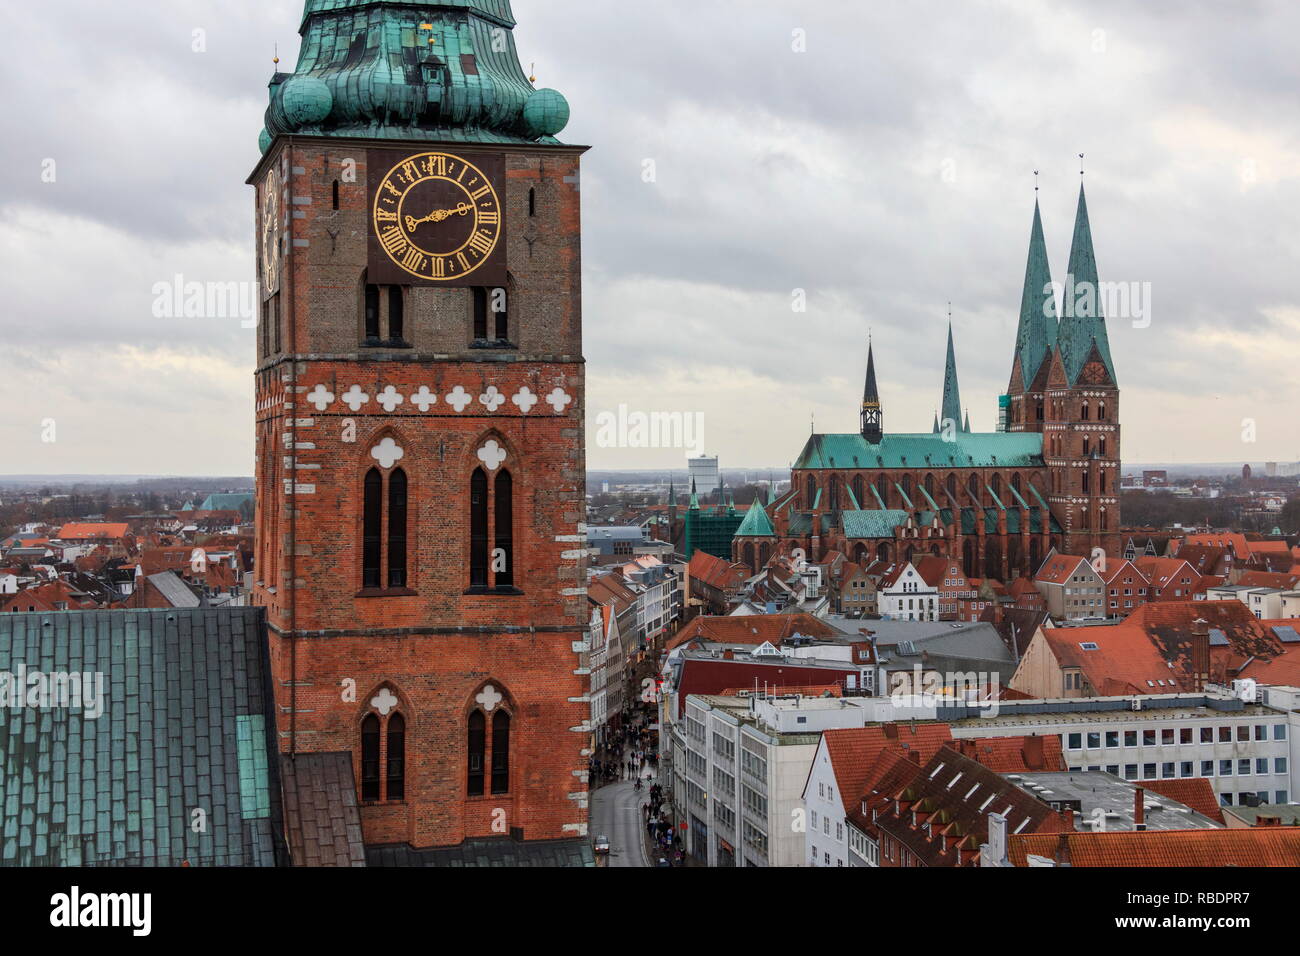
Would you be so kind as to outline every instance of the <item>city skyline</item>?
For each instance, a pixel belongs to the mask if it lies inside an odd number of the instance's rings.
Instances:
[[[903,42],[915,18],[830,4],[795,13],[774,2],[748,5],[745,30],[730,32],[725,11],[711,7],[677,15],[571,0],[560,17],[520,0],[518,45],[543,85],[564,90],[574,108],[566,142],[593,143],[583,184],[589,381],[588,464],[593,470],[683,467],[684,449],[601,448],[595,429],[601,413],[619,409],[702,415],[704,449],[747,467],[784,464],[809,430],[852,432],[869,332],[876,342],[879,384],[895,431],[927,431],[940,396],[949,300],[964,398],[976,431],[990,431],[1009,375],[1005,342],[1014,334],[1036,181],[1054,279],[1063,279],[1082,150],[1101,279],[1149,290],[1150,315],[1107,320],[1126,397],[1126,456],[1131,462],[1291,461],[1300,453],[1287,413],[1299,396],[1289,374],[1300,307],[1286,281],[1285,211],[1300,183],[1300,128],[1279,105],[1294,68],[1281,42],[1291,10],[1212,32],[1213,10],[1196,7],[1175,24],[1117,5],[1053,9],[1010,3],[931,18],[926,48]],[[254,332],[240,316],[158,317],[158,302],[190,283],[253,282],[252,208],[241,182],[256,160],[261,88],[274,50],[287,65],[296,58],[297,0],[228,11],[203,2],[155,13],[152,30],[117,36],[105,55],[119,68],[91,99],[77,63],[43,97],[24,95],[40,73],[22,66],[51,57],[51,12],[18,10],[31,40],[3,65],[30,135],[2,147],[15,176],[0,191],[0,237],[16,258],[2,285],[15,314],[42,318],[9,350],[2,368],[17,392],[35,397],[0,424],[14,473],[250,473]],[[663,37],[659,45],[627,51],[616,40],[624,31]],[[977,65],[959,61],[971,36],[991,40]],[[62,271],[70,248],[84,264],[70,276]],[[1249,368],[1227,379],[1216,368]]]

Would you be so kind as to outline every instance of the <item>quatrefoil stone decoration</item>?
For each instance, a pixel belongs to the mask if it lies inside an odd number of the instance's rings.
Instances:
[[[386,717],[400,703],[397,697],[391,692],[389,688],[385,687],[369,702],[381,715]]]
[[[389,385],[377,396],[377,400],[386,412],[391,413],[405,401],[404,396],[397,392],[393,385]]]
[[[354,413],[369,402],[370,398],[359,386],[354,384],[342,397],[342,399]]]
[[[411,397],[412,404],[416,406],[422,412],[428,412],[429,408],[438,403],[438,398],[436,394],[430,391],[427,385],[421,387],[419,391]]]
[[[318,384],[312,393],[306,396],[307,402],[314,404],[318,412],[323,412],[331,404],[335,401],[336,396],[331,392],[322,384]]]
[[[489,714],[504,698],[496,689],[493,685],[487,684],[483,689],[475,698],[476,702],[480,704]]]
[[[518,393],[513,396],[512,401],[520,410],[524,414],[528,414],[532,408],[536,406],[540,400],[538,396],[532,392],[527,386],[523,386]]]
[[[492,471],[497,470],[507,457],[506,451],[494,440],[490,440],[478,450],[477,457]]]
[[[386,437],[372,449],[371,456],[385,469],[391,468],[404,457],[404,450],[390,437]]]
[[[567,406],[574,400],[562,388],[557,387],[547,396],[546,400],[554,409],[556,414],[563,414]]]
[[[462,386],[457,385],[454,390],[446,396],[447,403],[453,407],[457,413],[461,413],[472,402],[472,398],[468,392]]]
[[[491,412],[495,413],[500,406],[506,401],[506,397],[498,390],[497,386],[493,385],[488,387],[483,395],[479,395],[479,401]]]

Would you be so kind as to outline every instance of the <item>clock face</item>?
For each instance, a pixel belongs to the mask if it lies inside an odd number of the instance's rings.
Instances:
[[[487,174],[467,160],[447,153],[431,152],[409,157],[392,168],[375,187],[372,226],[382,253],[402,271],[425,281],[451,282],[463,279],[484,265],[496,250],[502,235],[502,217],[499,198]]]
[[[268,175],[264,189],[262,213],[261,260],[264,285],[263,293],[269,294],[278,290],[280,257],[280,199],[281,187],[278,172],[273,169]]]

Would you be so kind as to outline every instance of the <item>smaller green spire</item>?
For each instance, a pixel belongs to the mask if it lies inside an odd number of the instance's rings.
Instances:
[[[690,510],[700,511],[700,506],[698,498],[696,483],[694,479],[691,480],[691,494],[689,504],[688,506]]]
[[[770,537],[775,536],[775,530],[758,496],[755,499],[735,533],[735,537]]]

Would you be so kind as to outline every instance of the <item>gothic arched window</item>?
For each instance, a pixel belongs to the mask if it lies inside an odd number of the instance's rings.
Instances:
[[[486,718],[481,710],[475,710],[469,715],[468,726],[468,795],[473,796],[482,796],[484,792],[486,748]]]
[[[815,476],[809,474],[806,479],[805,494],[806,499],[804,507],[812,508],[816,499],[817,485]]]
[[[380,778],[380,719],[375,713],[369,713],[363,720],[361,726],[361,793],[363,801],[377,801],[381,799]]]
[[[382,550],[382,473],[376,468],[372,468],[367,473],[364,480],[363,523],[362,586],[366,588],[381,588]]]
[[[400,286],[388,286],[389,322],[389,340],[396,342],[404,339],[404,289]]]
[[[495,480],[495,526],[494,531],[497,556],[501,563],[494,562],[494,583],[497,588],[505,588],[512,587],[514,582],[513,539],[513,481],[510,471],[501,470]]]
[[[489,291],[481,287],[476,287],[472,290],[473,304],[473,338],[478,341],[488,340]]]
[[[470,501],[470,584],[472,588],[488,588],[488,483],[486,474],[482,468],[476,468],[471,478]]]
[[[492,721],[492,771],[491,792],[495,795],[509,793],[509,777],[510,735],[511,717],[505,710],[498,710]]]
[[[365,337],[368,342],[378,341],[381,337],[380,322],[380,291],[378,285],[369,284],[365,285],[364,307],[364,331]]]
[[[405,720],[399,711],[388,718],[386,739],[387,747],[386,759],[387,767],[386,782],[387,788],[386,799],[392,801],[404,800],[405,764]]]
[[[888,488],[888,482],[885,475],[879,474],[875,482],[876,492],[880,499],[881,507],[888,508],[889,503]]]
[[[407,584],[407,532],[408,482],[404,470],[398,468],[389,478],[388,545],[388,587],[393,588],[405,588]]]
[[[865,499],[866,490],[864,478],[860,475],[855,475],[852,481],[852,485],[853,495],[857,503],[857,508],[866,510],[867,506]]]

